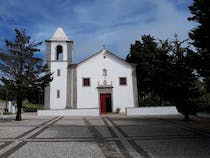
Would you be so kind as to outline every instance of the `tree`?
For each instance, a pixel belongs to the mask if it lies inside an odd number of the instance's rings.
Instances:
[[[137,81],[139,96],[141,99],[145,97],[152,91],[151,88],[151,76],[153,68],[152,60],[153,58],[153,53],[157,52],[156,51],[157,44],[156,43],[154,40],[154,38],[149,35],[144,35],[141,37],[141,41],[136,41],[135,44],[131,44],[130,51],[130,55],[129,53],[126,59],[129,62],[138,64],[137,65]]]
[[[14,96],[12,91],[7,89],[5,86],[0,84],[0,99],[5,100],[14,100]],[[11,95],[8,95],[9,94]]]
[[[43,67],[42,59],[36,56],[35,57],[35,53],[39,51],[38,46],[40,46],[42,42],[31,42],[31,37],[26,35],[25,31],[20,31],[17,29],[15,29],[15,40],[13,41],[5,40],[5,46],[6,46],[4,50],[0,52],[0,70],[2,74],[0,78],[1,81],[7,89],[11,90],[14,94],[16,99],[17,107],[17,111],[16,120],[18,121],[22,120],[21,114],[22,102],[23,100],[32,89],[40,89],[44,87],[52,80],[51,75],[52,75],[49,71],[46,64]]]
[[[135,42],[135,44],[132,44],[130,48],[130,52],[127,57],[126,60],[129,62],[137,64],[137,84],[139,95],[139,100],[142,100],[146,98],[155,99],[159,99],[159,103],[161,106],[164,96],[163,98],[164,84],[164,79],[165,79],[164,75],[164,71],[167,66],[167,56],[166,52],[158,48],[158,44],[152,36],[148,35],[143,35],[140,40]]]
[[[189,120],[189,114],[191,111],[190,107],[194,104],[194,100],[199,97],[198,89],[196,85],[197,77],[192,66],[192,62],[193,52],[189,49],[189,45],[187,44],[187,40],[179,41],[176,34],[173,41],[165,40],[159,40],[158,44],[153,37],[144,35],[140,41],[136,41],[131,47],[130,52],[127,57],[127,61],[137,64],[137,80],[138,86],[137,86],[140,98],[140,100],[148,99],[159,99],[159,105],[170,103],[177,106],[177,108],[180,112],[184,114],[186,120]],[[182,46],[186,44],[188,46]]]
[[[192,17],[189,17],[188,20],[198,23],[197,27],[193,29],[189,32],[189,36],[192,41],[192,43],[196,49],[197,51],[195,55],[194,53],[194,57],[195,69],[196,67],[198,73],[202,76],[207,84],[207,88],[210,87],[210,43],[209,45],[210,37],[210,1],[208,0],[194,0],[193,4],[189,7],[190,10],[192,14]]]
[[[170,41],[168,40],[163,41],[159,40],[158,47],[158,53],[156,53],[156,60],[154,63],[154,71],[152,81],[153,79],[153,87],[155,95],[159,97],[159,105],[164,105],[168,104],[170,100],[169,99],[168,87],[170,87],[171,75],[171,59],[169,55],[169,53],[171,49]]]
[[[174,40],[170,42],[171,48],[170,52],[168,54],[171,60],[170,71],[171,81],[170,79],[168,90],[168,94],[170,101],[176,105],[179,112],[183,113],[185,117],[185,120],[189,120],[190,107],[193,103],[194,99],[199,97],[199,93],[195,83],[196,81],[196,76],[193,71],[195,70],[190,66],[192,61],[192,52],[189,48],[189,46],[184,47],[183,45],[186,43],[186,40],[183,41],[179,41],[177,35],[175,35],[175,39]]]

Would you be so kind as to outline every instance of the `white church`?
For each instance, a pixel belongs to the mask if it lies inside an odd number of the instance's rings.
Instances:
[[[127,107],[138,107],[137,95],[136,70],[135,65],[128,63],[111,52],[104,49],[99,51],[93,55],[77,64],[73,62],[72,56],[73,52],[73,41],[68,38],[62,28],[58,28],[50,40],[46,40],[46,60],[51,73],[53,73],[53,80],[45,90],[45,110],[37,112],[40,115],[98,115],[105,113],[113,113],[117,111],[124,112]]]

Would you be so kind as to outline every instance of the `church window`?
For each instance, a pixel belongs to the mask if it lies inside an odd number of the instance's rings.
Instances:
[[[105,69],[103,69],[103,75],[104,77],[107,76],[107,70]]]
[[[60,76],[60,69],[58,69],[57,72],[57,76]]]
[[[63,60],[63,49],[61,45],[58,45],[56,48],[56,60],[60,61]]]
[[[90,86],[90,78],[83,78],[83,86]]]
[[[125,77],[120,77],[119,80],[119,85],[127,85],[127,78]]]
[[[60,98],[60,90],[57,90],[57,98]]]

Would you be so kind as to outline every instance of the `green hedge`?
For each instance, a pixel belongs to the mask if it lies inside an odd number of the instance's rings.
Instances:
[[[25,103],[24,103],[23,106],[23,111],[26,112],[37,112],[37,110],[43,110],[44,109],[44,105],[40,104]]]
[[[0,102],[7,102],[4,100],[0,99]]]
[[[139,102],[139,106],[142,107],[147,107],[162,106],[174,106],[168,102],[165,102],[160,105],[160,102],[158,98],[146,97],[148,98],[141,99]]]

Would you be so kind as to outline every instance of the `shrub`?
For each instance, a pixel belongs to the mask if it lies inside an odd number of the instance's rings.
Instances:
[[[143,107],[156,106],[161,106],[159,104],[159,100],[156,98],[148,97],[146,98],[145,98],[141,100],[140,101],[140,106]]]
[[[23,103],[23,104],[23,111],[26,112],[37,112],[37,110],[43,110],[44,109],[44,105],[40,104],[25,103]]]

